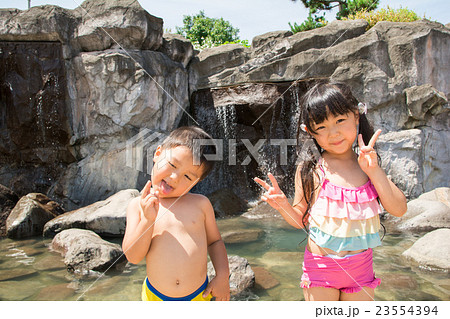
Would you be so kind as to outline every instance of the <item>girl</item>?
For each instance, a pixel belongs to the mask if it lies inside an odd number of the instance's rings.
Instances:
[[[381,245],[379,233],[380,225],[379,215],[381,211],[379,201],[391,215],[401,217],[406,211],[406,199],[402,192],[390,181],[378,163],[378,156],[374,147],[381,130],[374,133],[365,115],[365,111],[360,112],[358,108],[361,104],[353,96],[346,84],[321,82],[309,89],[304,98],[299,127],[308,137],[313,139],[313,150],[319,157],[310,152],[310,158],[304,160],[297,168],[295,179],[295,195],[292,207],[272,174],[268,175],[271,185],[255,177],[255,181],[264,187],[266,191],[261,198],[281,213],[287,222],[298,229],[309,225],[309,237],[305,251],[301,284],[306,300],[374,300],[374,288],[380,284],[380,279],[376,278],[373,271],[372,248]],[[354,146],[356,140],[359,148],[357,153]]]

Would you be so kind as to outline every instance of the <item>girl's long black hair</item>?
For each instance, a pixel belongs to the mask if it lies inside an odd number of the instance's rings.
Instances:
[[[306,125],[307,131],[314,133],[313,126],[314,123],[321,123],[328,118],[331,113],[334,116],[343,115],[351,112],[358,114],[358,102],[347,85],[343,83],[324,81],[319,82],[312,86],[302,98],[297,140],[303,141],[302,145],[303,155],[296,173],[296,180],[301,180],[302,185],[303,195],[307,204],[307,208],[302,219],[303,227],[308,223],[309,213],[313,203],[315,191],[320,185],[314,181],[320,180],[317,170],[317,163],[323,151],[316,141],[312,137],[309,133],[303,132],[300,128],[301,123]],[[361,134],[365,144],[368,144],[374,133],[374,131],[367,119],[365,114],[359,114],[359,127],[358,134]],[[305,151],[305,145],[311,145]]]

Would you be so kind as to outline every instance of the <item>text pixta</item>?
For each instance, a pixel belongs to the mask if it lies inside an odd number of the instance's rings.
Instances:
[[[347,310],[347,308],[337,307],[327,307],[326,306],[322,307],[316,308],[316,317],[327,316],[337,316],[354,317],[358,315],[359,314],[359,310],[358,308],[349,306]]]

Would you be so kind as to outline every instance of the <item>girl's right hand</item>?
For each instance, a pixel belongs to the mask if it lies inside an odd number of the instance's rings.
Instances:
[[[267,191],[261,196],[261,200],[265,201],[272,207],[277,210],[285,210],[290,205],[285,194],[281,190],[274,176],[269,172],[268,176],[272,184],[272,186],[264,181],[256,177],[254,181],[261,185]]]
[[[149,180],[144,187],[141,195],[139,204],[140,204],[141,215],[141,219],[145,218],[150,221],[155,221],[159,208],[159,192],[157,191],[153,193],[153,191],[151,188],[151,181]]]

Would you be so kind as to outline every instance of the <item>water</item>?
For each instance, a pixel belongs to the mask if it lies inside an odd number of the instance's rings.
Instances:
[[[104,275],[92,271],[89,275],[79,275],[67,272],[59,254],[49,250],[50,239],[33,238],[22,240],[0,239],[0,300],[140,300],[141,285],[145,274],[145,266],[143,262],[138,265],[128,264],[123,272],[111,271]],[[237,300],[303,300],[303,294],[298,285],[301,274],[301,263],[306,242],[299,244],[305,237],[304,231],[291,228],[285,221],[278,218],[248,219],[241,216],[217,221],[222,233],[233,230],[242,232],[253,229],[264,230],[264,235],[256,241],[236,244],[227,244],[227,252],[231,255],[236,254],[246,258],[254,270],[261,266],[268,271],[274,282],[279,284],[269,289],[255,287],[250,292],[238,297]],[[448,273],[440,271],[431,271],[412,266],[400,256],[403,251],[411,246],[419,236],[407,234],[395,235],[387,234],[382,245],[374,250],[375,273],[382,279],[382,285],[375,290],[376,300],[450,300],[450,279]]]

